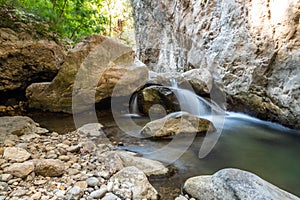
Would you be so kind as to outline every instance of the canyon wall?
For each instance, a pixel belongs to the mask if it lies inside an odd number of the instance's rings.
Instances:
[[[290,127],[300,129],[300,28],[299,24],[300,12],[300,2],[296,0],[288,0],[284,1],[276,0],[187,0],[183,1],[177,0],[162,0],[158,1],[144,0],[132,0],[134,14],[138,58],[154,71],[158,72],[173,71],[185,71],[196,68],[208,68],[214,78],[215,83],[221,86],[227,98],[227,109],[244,112],[260,118],[278,122]]]

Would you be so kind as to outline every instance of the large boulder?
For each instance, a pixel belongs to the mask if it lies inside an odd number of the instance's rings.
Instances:
[[[92,35],[81,40],[74,48],[70,50],[61,69],[52,82],[44,83],[37,83],[33,84],[27,88],[26,95],[29,100],[29,107],[45,110],[67,112],[67,113],[84,111],[95,103],[99,102],[104,99],[113,96],[125,96],[131,94],[135,90],[146,82],[148,78],[148,70],[143,64],[135,59],[135,54],[131,48],[116,41],[110,38],[99,35]],[[72,103],[74,108],[72,111]]]
[[[232,169],[224,169],[217,172],[211,176],[201,176],[193,177],[187,180],[184,185],[184,190],[191,196],[197,199],[205,199],[240,200],[254,200],[252,199],[261,200],[268,199],[279,200],[284,199],[295,200],[299,200],[299,198],[273,185],[262,179],[256,175],[249,172],[236,169]]]
[[[242,1],[231,0],[227,1],[210,0],[180,1],[182,2],[167,0],[158,1],[144,0],[132,0],[136,32],[137,48],[137,54],[138,58],[156,72],[173,70],[182,71],[198,68],[209,70],[213,76],[213,80],[220,85],[224,85],[224,91],[228,96],[228,109],[242,111],[261,118],[276,121],[294,128],[300,128],[300,92],[299,88],[300,76],[299,66],[300,62],[300,31],[299,20],[300,4],[299,0],[281,1],[248,0]]]
[[[35,40],[32,38],[27,38],[25,39],[20,36],[20,33],[8,28],[0,28],[0,91],[4,92],[16,90],[25,90],[27,86],[34,82],[50,81],[54,78],[63,62],[65,56],[65,52],[63,48],[55,42],[44,39],[40,40]]]
[[[163,118],[152,121],[146,124],[141,131],[141,134],[150,137],[158,138],[169,137],[181,134],[188,134],[201,133],[203,134],[211,132],[215,130],[215,128],[211,122],[205,119],[200,118],[192,115],[186,112],[177,112],[179,113],[174,113],[170,114]]]

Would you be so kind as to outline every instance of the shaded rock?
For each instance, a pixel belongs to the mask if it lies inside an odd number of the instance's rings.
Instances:
[[[224,169],[217,172],[211,176],[200,176],[191,178],[186,181],[184,185],[184,189],[188,194],[197,199],[206,199],[239,200],[250,200],[255,199],[259,200],[268,199],[293,199],[298,200],[299,198],[265,181],[256,175],[249,172],[244,171],[237,169]]]
[[[36,123],[30,118],[25,116],[15,116],[9,117],[4,116],[6,117],[0,117],[0,141],[3,141],[7,139],[15,139],[19,136],[27,135],[37,133],[35,134],[40,134],[48,132],[48,130],[38,127]]]
[[[1,51],[0,56],[0,91],[10,91],[19,89],[25,90],[27,86],[31,84],[32,82],[49,81],[53,79],[57,73],[60,66],[64,60],[65,54],[63,47],[62,47],[53,41],[45,40],[34,40],[33,38],[21,39],[20,37],[20,33],[8,28],[0,28],[0,47]]]
[[[124,167],[134,166],[145,173],[145,175],[150,176],[167,175],[169,172],[168,168],[164,166],[161,162],[145,158],[137,156],[130,152],[121,151],[117,151],[119,152],[116,152],[120,157],[123,162]]]
[[[211,132],[215,130],[215,128],[211,122],[205,119],[199,118],[190,114],[186,112],[178,112],[176,113],[172,113],[161,119],[155,120],[150,122],[145,125],[141,131],[141,134],[146,136],[159,138],[163,137],[167,137],[174,136],[180,134],[202,133],[204,134],[208,132]]]
[[[32,171],[33,173],[34,167],[34,163],[32,162],[26,162],[22,163],[15,163],[8,167],[4,169],[4,172],[10,174],[11,174],[16,177],[20,178],[24,178],[28,176]]]
[[[158,193],[148,181],[146,175],[141,171],[137,168],[133,166],[129,167],[127,167],[123,169],[111,177],[109,181],[114,183],[114,185],[119,187],[114,187],[113,192],[117,192],[122,195],[121,196],[125,198],[136,199],[158,199]],[[122,192],[122,188],[124,192],[123,194]],[[129,193],[126,191],[130,191]]]
[[[160,86],[151,86],[145,88],[137,93],[137,97],[138,107],[140,112],[146,115],[151,115],[150,112],[153,115],[166,114],[168,114],[176,111],[180,111],[180,106],[177,98],[174,92],[170,89],[166,87]]]
[[[29,106],[32,108],[38,108],[43,110],[56,111],[60,111],[70,113],[72,112],[72,102],[73,104],[73,112],[80,112],[90,110],[92,105],[108,97],[115,96],[123,96],[128,95],[145,83],[148,77],[148,70],[141,62],[135,61],[135,56],[131,48],[106,37],[99,35],[92,35],[81,40],[74,48],[69,51],[64,63],[58,74],[51,83],[37,83],[33,84],[27,88],[26,95],[29,100]]]
[[[46,177],[53,177],[60,176],[65,173],[65,166],[63,162],[57,159],[45,159],[43,160],[38,160],[36,164],[36,169],[35,169],[37,174]]]
[[[26,151],[26,150],[22,148],[12,147],[8,147],[4,149],[4,153],[3,155],[5,159],[10,160],[16,162],[22,162],[28,160],[31,156],[31,154]]]
[[[224,91],[228,96],[229,109],[248,113],[261,118],[279,122],[294,128],[300,128],[300,96],[299,83],[300,43],[299,8],[300,2],[297,0],[285,1],[284,5],[281,1],[267,2],[263,0],[251,1],[209,1],[197,0],[178,3],[170,0],[156,1],[147,0],[143,1],[135,0],[132,1],[136,32],[137,48],[137,57],[152,70],[158,72],[171,71],[185,71],[197,68],[209,70],[213,76],[214,81],[223,87]]]
[[[90,124],[86,124],[76,130],[81,134],[85,134],[84,135],[88,136],[101,137],[99,136],[105,137],[105,134],[102,129],[103,127],[103,125],[99,123],[88,123]]]

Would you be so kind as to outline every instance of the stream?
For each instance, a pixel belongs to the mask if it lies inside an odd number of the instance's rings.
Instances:
[[[278,124],[264,121],[242,114],[229,112],[225,117],[222,132],[218,141],[210,153],[205,157],[201,159],[198,158],[199,149],[205,137],[195,137],[193,143],[183,155],[172,164],[177,170],[175,174],[170,177],[160,178],[151,180],[152,185],[162,194],[162,199],[172,199],[180,193],[180,189],[187,178],[199,175],[205,175],[212,174],[221,169],[226,168],[237,168],[252,172],[269,182],[300,197],[300,161],[299,157],[300,147],[300,131],[286,128]],[[152,155],[148,153],[167,145],[171,141],[166,139],[158,140],[144,139],[133,137],[120,130],[114,120],[111,112],[108,110],[98,112],[98,120],[105,126],[104,131],[109,139],[120,147],[119,148],[137,152],[151,159],[160,160],[163,156]],[[63,133],[74,130],[74,124],[72,115],[54,113],[36,112],[27,114],[31,117],[43,127],[59,133]],[[135,116],[134,121],[141,125],[147,123],[149,119],[142,117],[136,118]],[[123,118],[128,121],[129,116]]]

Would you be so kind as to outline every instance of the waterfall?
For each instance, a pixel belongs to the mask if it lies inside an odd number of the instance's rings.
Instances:
[[[174,88],[178,88],[178,84],[176,80],[176,78],[172,77],[171,79],[170,77],[170,82],[172,87]]]
[[[128,112],[127,116],[136,117],[140,117],[141,114],[138,107],[138,100],[137,95],[138,97],[137,93],[134,93],[131,97],[129,101],[129,114]]]

